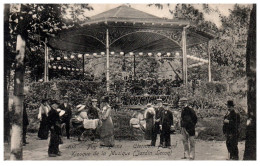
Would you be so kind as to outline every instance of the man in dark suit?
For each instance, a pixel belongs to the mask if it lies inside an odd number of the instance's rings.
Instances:
[[[197,118],[196,114],[194,110],[188,106],[187,99],[185,98],[181,98],[179,102],[180,107],[182,108],[181,117],[181,132],[183,137],[182,139],[184,147],[184,159],[189,158],[187,159],[194,160],[195,156],[195,142],[194,138],[195,134],[195,126],[197,122]]]
[[[238,154],[238,141],[239,131],[240,121],[240,117],[239,113],[236,112],[234,108],[234,104],[232,100],[228,100],[230,101],[227,101],[228,112],[227,113],[224,117],[223,133],[225,134],[226,138],[226,144],[228,151],[230,155],[230,159],[233,160],[237,160],[239,159]]]
[[[60,105],[59,108],[60,109],[66,112],[61,116],[61,124],[65,123],[66,133],[67,139],[70,139],[70,122],[72,115],[71,106],[67,103],[69,102],[68,97],[69,96],[64,96],[63,102],[64,103]]]
[[[160,126],[161,113],[164,109],[163,110],[162,99],[157,99],[157,107],[155,109],[155,121],[153,130],[152,135],[152,137],[151,146],[155,146],[157,137],[157,133],[158,134],[160,133],[160,129],[159,124]],[[163,146],[162,143],[163,145],[162,140],[163,136],[161,134],[160,137],[160,145],[158,146]]]
[[[171,142],[170,138],[171,128],[173,128],[173,115],[171,111],[169,109],[168,103],[163,103],[164,108],[161,113],[160,125],[162,140],[163,144],[163,148],[171,148]]]

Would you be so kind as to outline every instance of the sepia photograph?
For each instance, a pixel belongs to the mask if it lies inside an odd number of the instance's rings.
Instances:
[[[3,3],[3,82],[3,119],[3,162],[14,160],[36,161],[59,160],[159,160],[187,161],[194,160],[200,161],[257,160],[256,151],[256,39],[256,4],[252,3],[178,3],[174,1],[170,3],[98,3],[93,2],[89,3],[65,3],[52,1],[54,3]]]

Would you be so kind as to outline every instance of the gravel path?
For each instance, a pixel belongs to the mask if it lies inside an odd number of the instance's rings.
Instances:
[[[64,143],[60,145],[60,150],[62,153],[62,155],[58,157],[48,157],[47,153],[48,145],[48,140],[38,140],[36,134],[29,134],[27,139],[29,143],[25,146],[23,150],[24,160],[182,160],[183,154],[183,147],[180,134],[171,135],[171,141],[172,145],[171,149],[146,146],[151,142],[146,140],[140,141],[136,141],[116,140],[115,147],[111,148],[104,147],[100,147],[98,142],[94,142],[87,140],[79,142],[74,138],[68,140],[64,137],[63,139]],[[221,141],[208,141],[196,140],[195,160],[226,160],[227,156],[227,151],[226,147],[225,142]],[[244,147],[245,143],[244,142],[239,142],[239,156],[241,161],[244,151]],[[5,148],[4,159],[7,160],[9,159],[10,148],[8,144],[5,144]],[[159,140],[157,138],[157,146]]]

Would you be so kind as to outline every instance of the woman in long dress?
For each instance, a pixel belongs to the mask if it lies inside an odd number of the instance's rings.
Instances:
[[[152,135],[155,119],[155,111],[151,104],[147,104],[147,109],[145,110],[144,117],[146,121],[145,139],[147,140],[151,140],[152,139]]]
[[[47,119],[48,113],[51,109],[51,108],[48,103],[48,100],[47,99],[43,99],[41,105],[39,109],[38,119],[40,120],[40,125],[38,133],[38,137],[41,139],[48,139],[48,135],[49,131],[48,123]]]
[[[101,113],[100,118],[102,122],[102,124],[100,130],[100,146],[102,146],[113,147],[115,143],[114,142],[114,128],[111,116],[111,108],[109,104],[108,105],[109,99],[108,97],[103,97],[101,101]]]

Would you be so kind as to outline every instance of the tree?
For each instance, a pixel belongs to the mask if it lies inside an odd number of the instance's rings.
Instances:
[[[248,121],[246,130],[246,139],[244,156],[244,160],[256,160],[256,3],[255,5],[254,3],[252,11],[251,9],[250,22],[247,41],[246,60],[246,67],[248,87],[247,101],[248,105]]]
[[[24,86],[25,56],[26,45],[30,50],[32,45],[36,45],[40,43],[46,38],[50,36],[54,35],[60,30],[68,27],[69,26],[76,26],[78,22],[75,22],[73,18],[67,22],[63,17],[67,10],[69,5],[47,4],[22,4],[16,6],[17,10],[14,12],[10,10],[10,5],[5,5],[5,46],[7,47],[5,51],[5,58],[9,66],[5,65],[5,71],[11,71],[12,64],[14,64],[14,97],[13,99],[14,103],[11,128],[12,126],[11,139],[11,153],[10,160],[22,160],[22,114],[24,98],[23,90]],[[93,9],[87,4],[82,5],[75,5],[82,9],[85,8],[88,10]],[[72,16],[82,14],[83,10],[81,10],[78,12],[72,13]],[[11,52],[15,52],[15,56],[10,58],[9,53],[13,53]],[[8,92],[8,85],[6,82],[5,87],[7,94]],[[6,72],[5,72],[6,80],[10,75]],[[7,120],[4,125],[9,124],[8,119],[4,119]],[[11,42],[15,39],[16,37],[16,42]]]

